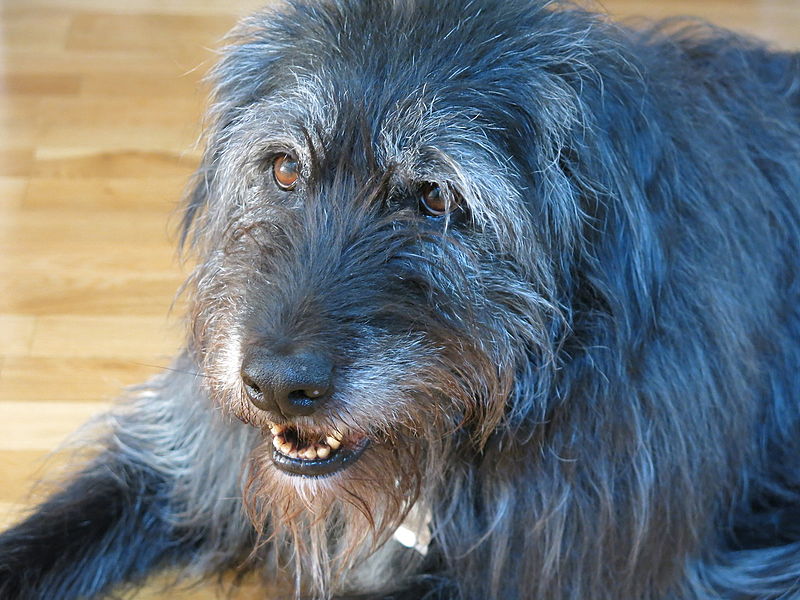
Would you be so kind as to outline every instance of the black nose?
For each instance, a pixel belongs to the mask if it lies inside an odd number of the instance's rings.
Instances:
[[[317,352],[304,351],[290,354],[275,353],[262,346],[254,345],[246,350],[241,370],[241,375],[248,397],[255,406],[262,410],[276,412],[287,418],[294,416],[306,416],[314,413],[329,395],[332,389],[332,377],[333,367],[329,359]]]

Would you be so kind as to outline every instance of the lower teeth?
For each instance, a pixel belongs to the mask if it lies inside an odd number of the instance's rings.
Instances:
[[[282,433],[277,433],[273,432],[273,445],[276,450],[282,454],[291,458],[308,460],[323,459],[327,458],[341,446],[341,442],[337,439],[330,436],[326,437],[326,442],[322,443],[312,444],[298,449],[295,444],[286,440]]]

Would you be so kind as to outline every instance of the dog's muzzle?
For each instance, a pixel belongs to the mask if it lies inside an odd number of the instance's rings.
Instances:
[[[316,477],[331,475],[353,463],[367,447],[368,440],[365,436],[292,423],[301,416],[306,423],[328,401],[333,388],[333,367],[330,361],[320,353],[306,350],[288,353],[275,352],[263,345],[255,344],[246,349],[241,369],[241,376],[247,396],[254,406],[270,417],[273,448],[273,461],[277,468],[289,474]]]

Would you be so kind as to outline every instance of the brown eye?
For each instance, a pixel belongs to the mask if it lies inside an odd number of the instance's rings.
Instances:
[[[436,217],[443,216],[454,211],[459,205],[459,198],[453,193],[448,199],[448,195],[444,193],[438,184],[429,182],[423,184],[420,190],[420,194],[419,201],[422,212],[429,216]]]
[[[288,154],[281,154],[276,156],[273,162],[273,174],[276,184],[282,189],[288,191],[293,190],[299,177],[299,165],[297,160]]]

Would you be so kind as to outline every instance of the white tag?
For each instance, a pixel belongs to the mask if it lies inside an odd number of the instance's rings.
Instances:
[[[431,539],[431,534],[430,525],[432,518],[431,510],[421,510],[419,505],[415,505],[409,512],[406,518],[393,534],[394,539],[404,546],[414,549],[422,555],[426,555]]]

